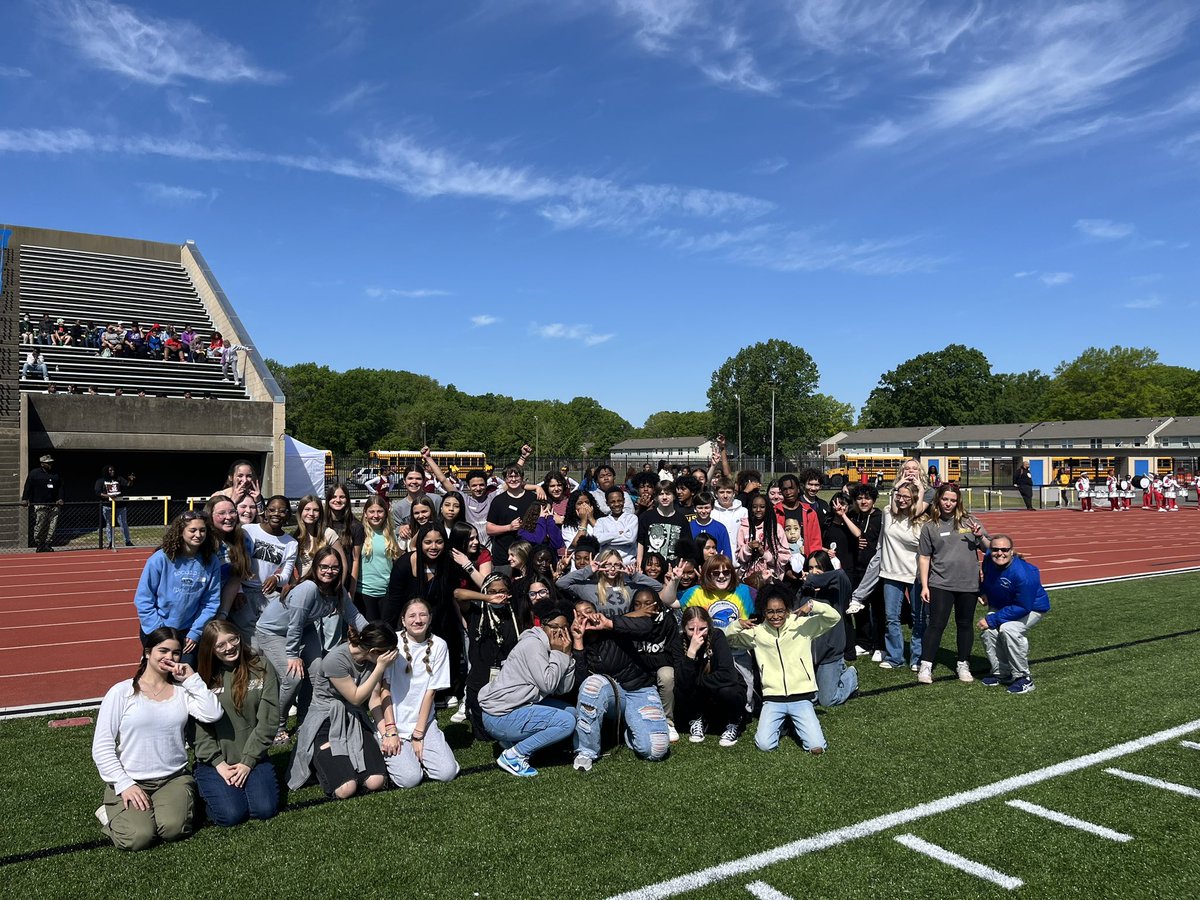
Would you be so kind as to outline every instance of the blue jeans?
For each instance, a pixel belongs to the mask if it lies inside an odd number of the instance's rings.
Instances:
[[[112,511],[110,506],[106,504],[100,507],[100,525],[102,532],[107,528],[108,546],[113,545]],[[132,544],[127,519],[127,507],[122,503],[116,507],[116,521],[121,530],[126,544]]]
[[[494,716],[484,711],[482,715],[483,722],[489,734],[503,745],[510,746],[521,757],[527,759],[535,752],[569,737],[576,729],[576,710],[564,701],[547,698],[541,702],[520,707],[503,716]]]
[[[914,665],[920,660],[923,638],[928,616],[928,605],[921,601],[919,583],[909,584],[888,579],[881,579],[883,586],[886,623],[885,640],[885,660],[897,667],[902,667],[904,663],[904,642],[900,619],[906,589],[909,597],[912,614],[911,643],[910,658]]]
[[[593,759],[600,757],[603,722],[607,716],[615,716],[619,706],[627,728],[629,745],[639,757],[651,760],[662,760],[667,754],[670,746],[665,714],[656,687],[652,685],[634,690],[627,690],[619,686],[614,697],[612,682],[604,676],[592,675],[586,678],[580,688],[578,697],[575,748],[577,752]]]
[[[798,735],[804,750],[825,749],[827,745],[812,702],[808,700],[800,700],[787,702],[764,700],[755,736],[755,743],[760,750],[769,751],[773,750],[778,746],[783,726],[786,721],[790,720]]]
[[[262,759],[250,772],[242,789],[230,786],[213,767],[204,763],[196,763],[194,775],[199,792],[206,805],[209,819],[218,826],[227,827],[239,824],[251,817],[258,819],[269,819],[279,811],[279,789],[274,767],[268,759]]]
[[[818,703],[825,708],[844,704],[858,688],[859,681],[856,669],[852,667],[847,667],[843,659],[840,658],[834,661],[822,664],[817,667],[816,678],[818,689]]]

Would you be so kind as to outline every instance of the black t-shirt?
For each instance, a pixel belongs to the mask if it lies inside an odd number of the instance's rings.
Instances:
[[[674,558],[676,546],[681,536],[691,537],[690,525],[685,515],[679,509],[675,508],[669,516],[664,516],[657,507],[647,511],[640,516],[637,541],[648,551],[656,551],[669,560]]]
[[[94,493],[99,497],[109,497],[117,501],[117,506],[124,506],[123,497],[128,493],[130,486],[126,478],[118,476],[112,478],[102,477],[95,483]],[[107,502],[101,500],[101,506],[108,506]]]
[[[523,517],[528,508],[536,502],[536,495],[530,491],[526,491],[519,497],[514,497],[506,491],[496,494],[493,498],[488,513],[487,522],[499,526],[506,526]],[[518,539],[517,532],[508,532],[492,536],[492,555],[497,565],[508,565],[508,548]]]

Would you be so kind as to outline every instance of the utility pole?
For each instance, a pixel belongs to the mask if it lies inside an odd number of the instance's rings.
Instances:
[[[742,440],[742,413],[740,393],[735,392],[735,398],[737,402],[738,414],[738,447],[739,451],[738,456],[739,464],[738,462],[739,469],[744,468],[744,454]]]
[[[770,470],[772,477],[775,471],[775,408],[776,382],[772,381],[772,388],[771,411],[771,424],[770,457],[771,463]]]

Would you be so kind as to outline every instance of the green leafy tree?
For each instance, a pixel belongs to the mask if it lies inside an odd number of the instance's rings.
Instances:
[[[1117,346],[1110,349],[1089,348],[1073,360],[1059,365],[1045,395],[1044,418],[1070,420],[1138,417],[1171,414],[1175,401],[1169,386],[1170,372],[1165,379],[1156,351],[1148,348],[1129,348]]]
[[[1051,383],[1051,378],[1037,370],[1021,373],[997,373],[993,379],[993,392],[989,422],[999,424],[1042,421],[1046,395]]]
[[[710,410],[681,412],[669,411],[655,412],[648,417],[637,436],[647,438],[665,438],[676,437],[709,436],[713,434],[713,418]]]
[[[854,405],[847,403],[843,403],[828,395],[819,393],[814,395],[814,413],[818,430],[823,439],[842,431],[848,431],[854,424]]]
[[[933,424],[946,425],[986,424],[990,416],[993,381],[990,363],[982,351],[953,343],[941,350],[920,354],[881,376],[878,386],[871,392],[862,412],[862,427],[909,427]]]
[[[818,381],[818,371],[814,360],[803,348],[779,339],[771,339],[742,349],[714,371],[707,394],[714,428],[735,442],[738,434],[738,396],[741,404],[743,453],[758,455],[770,455],[772,393],[774,388],[776,445],[777,453],[782,456],[794,456],[811,450],[823,438],[815,392]]]

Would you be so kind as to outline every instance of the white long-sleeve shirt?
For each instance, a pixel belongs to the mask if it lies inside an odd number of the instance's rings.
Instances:
[[[189,715],[203,722],[215,722],[224,715],[217,695],[208,689],[198,673],[194,673],[182,683],[175,685],[172,698],[160,701],[151,700],[143,691],[134,694],[132,678],[114,685],[105,695],[98,714],[91,754],[103,781],[111,785],[118,795],[138,782],[169,777],[183,770],[188,762],[184,731]]]
[[[622,554],[623,563],[636,563],[636,547],[638,528],[638,520],[635,514],[626,509],[619,518],[614,519],[609,515],[598,518],[593,528],[593,534],[603,549],[614,549]]]
[[[733,551],[735,555],[740,551],[739,532],[740,523],[748,518],[748,510],[735,498],[731,507],[727,508],[721,506],[719,502],[714,504],[711,517],[725,526],[730,536]]]

